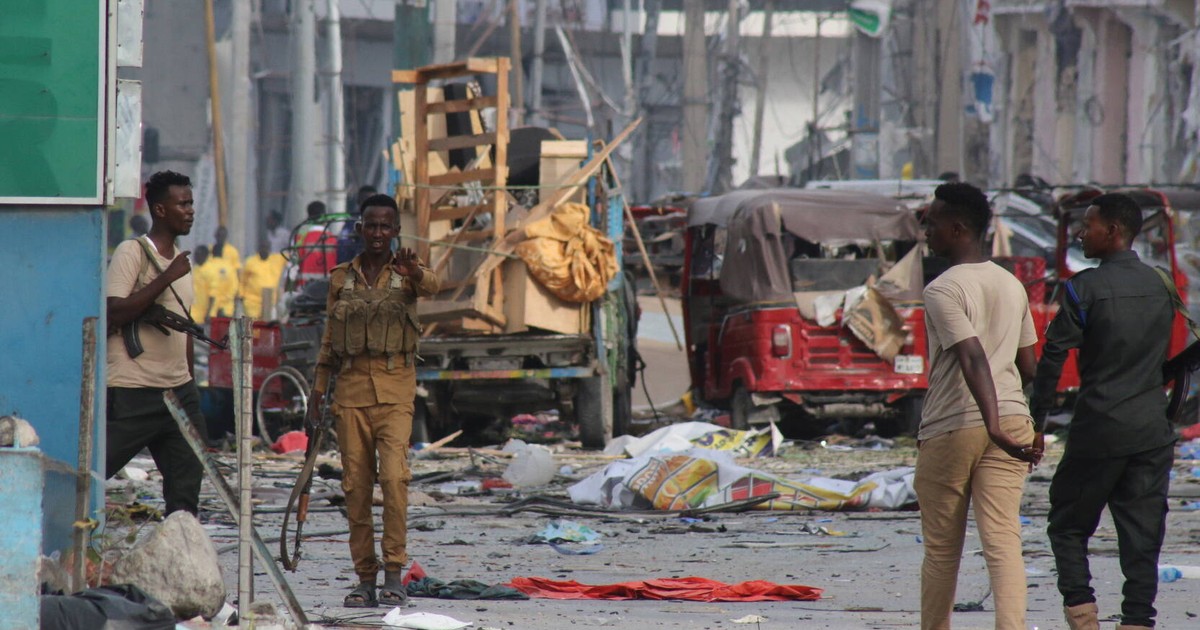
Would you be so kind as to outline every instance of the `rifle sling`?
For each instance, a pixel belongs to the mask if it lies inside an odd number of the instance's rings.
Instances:
[[[284,512],[279,541],[280,545],[280,560],[286,570],[295,571],[300,558],[300,550],[302,531],[304,520],[297,513],[297,525],[292,554],[289,554],[287,546],[288,533],[287,529],[290,515],[300,499],[307,496],[310,491],[312,478],[325,429],[324,422],[312,432],[309,440],[305,462],[297,477],[296,482],[291,492]]]
[[[148,241],[148,237],[139,237],[135,239],[140,244],[145,255],[150,264],[155,268],[159,275],[163,274],[165,270],[158,264],[155,252],[151,250],[151,245]],[[190,310],[184,303],[181,297],[174,288],[173,283],[169,283],[168,286],[181,308],[185,317],[187,317],[190,323],[195,324],[190,315]]]

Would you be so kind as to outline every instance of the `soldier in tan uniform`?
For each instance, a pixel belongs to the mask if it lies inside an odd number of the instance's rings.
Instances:
[[[407,560],[406,547],[407,493],[411,475],[407,461],[416,386],[415,358],[420,331],[416,310],[416,297],[435,295],[440,285],[437,275],[420,263],[414,252],[404,247],[395,253],[391,246],[400,229],[397,203],[390,196],[379,194],[363,200],[357,231],[365,250],[348,263],[338,265],[331,271],[327,309],[327,317],[307,419],[311,426],[317,422],[331,375],[337,373],[333,410],[343,467],[343,485],[349,522],[351,556],[360,582],[343,602],[348,607],[399,606],[408,600],[401,582],[401,570]],[[376,597],[376,581],[381,562],[375,551],[371,493],[377,479],[384,497],[382,558],[385,580]]]

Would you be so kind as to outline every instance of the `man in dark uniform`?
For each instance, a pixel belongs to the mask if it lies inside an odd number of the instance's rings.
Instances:
[[[1141,262],[1130,246],[1143,225],[1141,210],[1133,199],[1124,194],[1107,194],[1096,198],[1086,210],[1079,236],[1086,257],[1101,259],[1100,267],[1074,276],[1064,284],[1062,307],[1046,331],[1046,343],[1037,370],[1033,399],[1033,416],[1040,436],[1048,410],[1053,406],[1057,384],[1069,350],[1078,347],[1081,383],[1063,457],[1051,484],[1048,532],[1058,571],[1058,588],[1063,596],[1067,621],[1072,629],[1099,629],[1098,612],[1087,559],[1088,541],[1097,526],[1104,506],[1108,506],[1117,530],[1120,562],[1124,578],[1121,629],[1154,627],[1157,563],[1165,532],[1169,473],[1173,464],[1175,434],[1167,417],[1162,375],[1174,314],[1171,291],[1155,270]]]

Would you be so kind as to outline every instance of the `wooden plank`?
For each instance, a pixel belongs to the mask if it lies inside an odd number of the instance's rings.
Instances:
[[[393,70],[391,75],[393,83],[409,84],[413,84],[417,83],[419,79],[419,75],[418,71],[409,69],[410,70]]]
[[[491,229],[486,230],[461,230],[450,238],[438,240],[431,243],[432,246],[448,245],[465,242],[469,243],[485,241],[493,237],[493,233]]]
[[[428,109],[428,113],[460,113],[470,111],[475,111],[492,107],[498,107],[498,102],[497,97],[493,96],[487,96],[483,97],[446,101],[439,103],[431,103]]]
[[[416,186],[414,193],[414,203],[417,213],[417,231],[421,236],[428,233],[430,220],[428,183],[430,179],[428,169],[428,135],[426,110],[428,103],[427,89],[425,83],[418,83],[414,91],[414,115],[413,119],[414,163],[413,181]],[[429,260],[430,250],[428,242],[420,241],[417,248],[418,257],[422,260]]]
[[[496,74],[500,59],[496,58],[471,58],[465,61],[459,61],[450,63],[424,66],[415,70],[417,76],[415,82],[427,82],[433,80],[455,78],[470,75],[483,73]]]
[[[427,185],[438,187],[443,186],[451,186],[469,182],[477,181],[490,182],[495,179],[496,169],[494,168],[456,172],[452,172],[427,178]],[[418,165],[423,161],[418,159],[417,161]],[[418,148],[418,154],[420,154],[420,148]]]
[[[464,301],[432,301],[426,300],[419,302],[418,312],[419,318],[422,322],[441,322],[463,318],[470,318],[483,319],[501,327],[505,326],[505,318],[503,314],[497,313],[489,308],[479,309]]]
[[[468,72],[473,73],[507,73],[508,59],[504,57],[494,58],[486,58],[472,57],[467,59],[466,65]]]
[[[491,202],[479,205],[457,206],[446,206],[435,208],[431,210],[431,220],[454,220],[469,217],[480,211],[487,212],[491,210],[492,207]]]
[[[438,151],[464,149],[496,144],[497,138],[497,133],[486,133],[477,135],[468,135],[450,136],[429,141],[429,149],[432,151]]]

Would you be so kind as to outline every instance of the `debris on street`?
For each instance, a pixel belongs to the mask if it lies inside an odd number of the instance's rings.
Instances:
[[[820,599],[822,589],[799,585],[782,585],[760,580],[729,584],[699,577],[667,578],[598,585],[590,585],[572,581],[557,581],[534,577],[519,577],[512,580],[511,586],[533,597],[559,599],[594,599],[623,600],[636,599],[717,602],[790,601],[812,601]]]
[[[876,508],[899,509],[915,503],[916,496],[912,486],[913,469],[908,467],[874,473],[856,482],[818,477],[796,480],[782,478],[736,464],[726,453],[696,448],[679,454],[665,455],[648,455],[615,462],[569,488],[570,496],[575,503],[621,509],[652,507],[656,509],[675,509],[708,506],[776,493],[781,496],[755,507],[767,510],[846,510]]]

